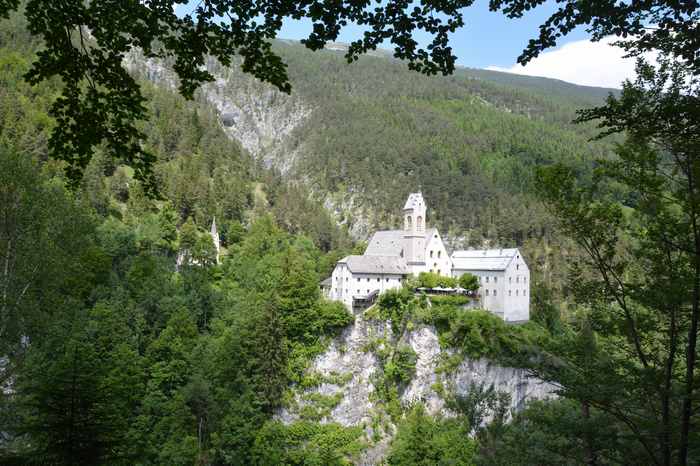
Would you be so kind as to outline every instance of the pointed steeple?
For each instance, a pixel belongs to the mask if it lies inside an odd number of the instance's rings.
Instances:
[[[210,232],[211,237],[216,250],[216,261],[218,265],[220,262],[220,237],[217,229],[215,216],[214,215],[211,227]]]

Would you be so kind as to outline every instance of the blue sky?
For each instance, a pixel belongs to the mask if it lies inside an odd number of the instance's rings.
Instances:
[[[634,60],[624,59],[619,49],[610,45],[611,39],[596,43],[591,42],[585,28],[579,28],[560,40],[557,47],[543,53],[525,67],[516,64],[517,58],[530,39],[538,35],[538,27],[554,10],[556,4],[550,0],[546,4],[518,19],[508,19],[502,13],[488,11],[488,0],[476,0],[475,4],[464,11],[465,26],[452,35],[451,44],[459,65],[477,68],[485,68],[514,73],[548,77],[583,85],[619,88],[622,81],[634,77]],[[307,20],[300,21],[286,20],[277,38],[299,40],[307,37],[311,29],[311,22]],[[347,43],[361,36],[363,30],[355,25],[350,25],[341,31],[338,41]],[[423,46],[429,42],[428,36],[418,34],[417,39]],[[182,14],[189,9],[189,5],[179,7],[177,11]]]
[[[489,66],[510,67],[516,62],[517,57],[530,39],[537,36],[539,25],[548,17],[547,13],[553,11],[551,4],[542,7],[517,20],[510,20],[501,13],[488,11],[488,0],[477,0],[474,5],[464,11],[465,26],[455,33],[451,39],[451,44],[460,65],[478,68],[485,68]],[[296,21],[288,20],[279,34],[279,38],[299,40],[307,36],[312,27],[310,21]],[[341,32],[338,42],[349,42],[361,36],[362,30],[356,26],[350,26]],[[562,40],[562,44],[576,40],[586,39],[589,35],[581,28]],[[425,45],[428,41],[428,36],[419,36],[419,41]]]

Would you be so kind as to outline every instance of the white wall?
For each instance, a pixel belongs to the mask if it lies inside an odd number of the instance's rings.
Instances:
[[[504,294],[506,277],[504,271],[465,270],[453,269],[453,276],[458,278],[465,273],[469,273],[475,276],[479,279],[480,286],[478,292],[481,298],[481,307],[503,317],[505,310],[505,298]]]
[[[353,297],[360,296],[366,296],[375,291],[382,293],[387,290],[400,288],[402,285],[402,275],[376,274],[352,274],[345,263],[338,263],[335,268],[331,277],[332,281],[330,295],[330,299],[340,301],[344,303],[348,309],[352,310]]]
[[[438,232],[436,231],[429,239],[426,246],[425,254],[426,272],[431,270],[444,276],[452,276],[452,262],[442,241]]]
[[[506,270],[506,287],[505,292],[506,298],[504,319],[507,321],[520,321],[529,320],[530,288],[530,275],[529,268],[518,251],[516,256],[510,263]]]

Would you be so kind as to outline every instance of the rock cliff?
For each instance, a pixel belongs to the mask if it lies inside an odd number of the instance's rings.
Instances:
[[[381,369],[381,360],[376,351],[392,339],[390,323],[368,319],[362,314],[356,316],[355,322],[330,344],[326,351],[314,360],[307,371],[314,383],[305,387],[295,387],[287,405],[277,413],[277,418],[287,424],[302,419],[314,418],[322,423],[338,423],[346,427],[360,426],[364,428],[369,447],[360,458],[358,464],[369,465],[379,463],[386,453],[396,428],[375,390],[375,379]],[[554,387],[529,376],[523,370],[500,366],[486,359],[463,359],[456,368],[448,370],[440,369],[445,359],[453,354],[441,348],[435,328],[425,325],[419,325],[404,332],[400,339],[411,347],[417,356],[414,374],[410,382],[400,393],[400,403],[404,408],[416,402],[422,402],[429,414],[449,416],[453,414],[445,406],[445,392],[449,391],[454,395],[465,396],[475,387],[491,387],[509,395],[511,413],[521,409],[527,401],[553,396]]]

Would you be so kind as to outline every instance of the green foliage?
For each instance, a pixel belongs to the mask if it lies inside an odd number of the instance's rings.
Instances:
[[[506,363],[516,359],[531,346],[541,342],[547,338],[546,332],[535,324],[530,323],[519,326],[508,325],[502,319],[490,312],[481,310],[466,310],[451,304],[435,304],[424,317],[424,321],[434,325],[438,331],[440,344],[445,348],[459,349],[462,355],[472,358],[486,357]]]
[[[417,404],[409,411],[404,419],[400,422],[396,436],[392,442],[390,451],[387,460],[387,464],[407,466],[412,465],[457,465],[468,466],[474,464],[475,442],[469,438],[469,428],[458,419],[447,419],[433,418],[426,413],[423,405]]]
[[[391,357],[386,363],[383,368],[385,377],[398,387],[405,387],[412,379],[415,374],[417,358],[415,351],[409,345],[401,345],[395,349]]]
[[[453,288],[457,286],[457,279],[447,276],[443,276],[437,273],[431,272],[420,272],[418,278],[418,284],[420,287],[431,288],[439,287],[448,288]]]
[[[579,465],[594,462],[601,465],[624,464],[644,464],[645,460],[639,449],[630,449],[625,446],[625,442],[618,428],[608,415],[597,411],[592,417],[585,417],[581,406],[568,400],[531,401],[524,410],[516,414],[510,423],[484,429],[477,436],[478,441],[477,464],[492,466],[521,466],[537,464]],[[581,441],[587,437],[588,442]]]
[[[320,424],[313,422],[302,421],[286,426],[276,421],[270,421],[260,431],[255,441],[252,464],[265,465],[303,465],[307,466],[346,465],[352,464],[350,460],[362,450],[363,444],[360,439],[362,432],[362,427],[345,428],[337,424]]]
[[[410,316],[411,311],[415,305],[415,299],[412,291],[406,288],[402,288],[395,290],[389,290],[381,294],[377,303],[378,316],[384,320],[390,320],[395,334],[404,324],[405,319]]]
[[[433,305],[440,306],[444,305],[455,306],[463,306],[467,304],[471,301],[471,298],[463,295],[438,295],[434,296],[430,296],[429,300]]]
[[[133,449],[130,428],[135,419],[142,392],[140,362],[134,334],[129,330],[125,317],[117,310],[101,304],[88,313],[76,311],[66,321],[60,321],[50,329],[47,339],[30,347],[24,367],[16,381],[14,388],[16,394],[15,407],[20,409],[19,425],[6,426],[30,436],[31,440],[18,454],[35,463],[87,465],[105,462],[128,465],[139,452]]]
[[[459,277],[458,281],[459,287],[472,292],[476,292],[479,287],[479,283],[478,279],[475,275],[468,273],[464,273]]]
[[[691,407],[697,404],[697,339],[700,316],[700,293],[695,291],[700,280],[700,264],[700,249],[688,245],[699,244],[700,190],[693,174],[700,170],[700,138],[694,129],[700,122],[697,110],[700,92],[695,71],[677,58],[660,55],[655,67],[639,60],[636,81],[625,83],[620,97],[610,97],[605,106],[580,113],[582,121],[597,119],[604,135],[625,132],[627,139],[617,147],[615,158],[599,160],[591,182],[579,179],[574,168],[560,164],[539,170],[539,192],[557,217],[562,231],[573,239],[586,255],[571,267],[570,291],[579,307],[576,314],[540,356],[527,363],[539,376],[559,384],[563,396],[585,408],[590,419],[604,413],[627,441],[624,450],[637,450],[636,463],[690,464],[700,457]],[[556,326],[556,313],[547,308],[547,295],[537,300],[539,318],[551,327]]]

